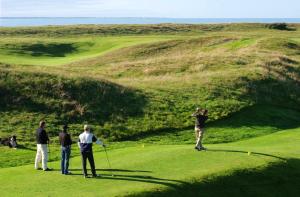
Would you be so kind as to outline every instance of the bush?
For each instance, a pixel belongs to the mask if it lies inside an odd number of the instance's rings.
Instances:
[[[283,30],[289,30],[287,31],[294,30],[287,25],[289,24],[283,23],[272,23],[274,24],[269,24],[266,26],[270,29]]]

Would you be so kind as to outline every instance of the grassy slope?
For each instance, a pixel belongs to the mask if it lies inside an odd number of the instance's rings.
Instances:
[[[141,194],[148,195],[161,194],[165,195],[180,196],[184,193],[187,196],[199,195],[202,191],[193,186],[198,183],[207,193],[202,195],[216,196],[222,193],[233,196],[245,195],[249,196],[261,193],[271,196],[285,194],[289,196],[295,196],[297,191],[297,179],[300,167],[299,162],[299,129],[287,130],[274,134],[249,140],[228,144],[208,145],[209,151],[205,152],[194,152],[191,145],[175,145],[169,146],[145,145],[145,147],[138,146],[120,149],[114,149],[108,152],[115,176],[110,178],[105,159],[105,152],[95,153],[97,167],[104,177],[97,179],[83,180],[80,170],[80,157],[71,159],[71,165],[74,175],[68,177],[60,175],[59,171],[47,173],[33,171],[32,165],[28,166],[1,169],[0,183],[7,183],[2,185],[2,195],[9,196],[21,195],[26,196],[39,195],[46,191],[48,196],[61,196],[67,193],[73,196],[108,196]],[[234,178],[240,178],[244,173],[252,175],[238,181]],[[59,168],[58,161],[48,164],[52,167]],[[221,181],[228,187],[222,187],[222,191],[217,190]],[[234,189],[226,180],[236,183],[235,187],[243,189]],[[282,186],[271,190],[274,185],[278,185],[279,179]],[[259,177],[263,179],[256,180],[256,184],[252,183],[254,177]],[[296,161],[297,166],[290,164],[291,160]],[[285,167],[276,168],[277,164]],[[264,185],[259,187],[255,186],[260,183]],[[249,157],[247,151],[253,152]],[[287,172],[289,176],[280,175]],[[272,171],[273,167],[278,171]]]
[[[22,110],[18,109],[0,112],[3,125],[9,125],[1,127],[3,132],[29,133],[35,129],[34,123],[45,116],[51,127],[50,131],[55,133],[59,124],[66,120],[70,120],[73,126],[72,132],[79,133],[82,122],[87,121],[98,126],[97,130],[98,134],[113,139],[128,139],[141,135],[163,131],[184,130],[193,124],[192,120],[188,117],[197,105],[206,106],[210,111],[210,121],[217,120],[227,117],[231,114],[253,105],[267,105],[269,110],[274,106],[299,110],[299,58],[298,49],[300,45],[297,41],[300,35],[298,31],[285,32],[265,29],[254,25],[246,31],[242,25],[230,25],[224,30],[213,30],[209,32],[183,34],[182,39],[175,39],[157,43],[143,44],[112,51],[102,56],[65,65],[53,66],[39,66],[2,65],[0,69],[8,71],[10,81],[17,81],[14,72],[18,76],[30,72],[34,73],[13,86],[4,79],[0,84],[5,89],[19,89],[19,94],[7,96],[6,100],[11,101],[26,99],[30,102],[36,100],[36,95],[42,95],[37,102],[49,110]],[[133,116],[119,112],[117,108],[107,113],[100,113],[105,106],[122,106],[127,110],[133,107],[127,107],[133,97],[117,100],[105,99],[96,106],[76,96],[68,97],[60,96],[60,90],[53,95],[45,94],[42,90],[50,88],[57,91],[57,81],[66,81],[65,87],[71,86],[73,89],[61,88],[69,94],[80,88],[86,89],[86,94],[95,96],[94,88],[84,87],[79,83],[69,84],[72,80],[79,81],[83,78],[87,78],[95,84],[104,79],[132,90],[134,96],[136,91],[140,99],[132,112],[140,115]],[[33,95],[30,90],[39,80],[35,73],[50,73],[39,85],[38,90]],[[73,120],[74,111],[82,115],[77,121]],[[107,90],[103,88],[97,94],[104,94]],[[283,116],[284,121],[294,121],[286,118],[290,116]],[[93,113],[94,120],[86,118]],[[121,95],[123,91],[114,93],[114,95]],[[59,109],[59,104],[67,106]],[[29,121],[23,122],[24,116]],[[31,58],[35,61],[40,58]],[[102,125],[98,125],[100,120]]]

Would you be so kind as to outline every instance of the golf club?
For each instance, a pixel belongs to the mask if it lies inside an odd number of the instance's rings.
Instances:
[[[47,143],[48,147],[48,163],[47,161],[48,165],[49,169],[50,167],[49,165],[50,161],[49,163],[50,159],[50,146],[49,142]]]
[[[107,160],[109,167],[109,168],[111,172],[111,176],[114,177],[114,174],[113,174],[110,162],[108,156],[105,145],[104,148],[106,155]]]

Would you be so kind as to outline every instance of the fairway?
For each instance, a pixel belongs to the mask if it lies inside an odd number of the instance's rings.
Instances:
[[[81,168],[81,161],[79,157],[72,158],[70,167],[73,175],[67,176],[60,174],[58,161],[48,164],[56,170],[52,172],[43,172],[34,170],[32,165],[17,167],[0,169],[1,176],[0,182],[5,184],[1,186],[3,196],[38,196],[47,193],[47,196],[63,196],[67,193],[72,196],[122,196],[143,194],[147,195],[154,191],[158,191],[167,194],[178,189],[183,192],[185,187],[202,182],[203,184],[198,191],[187,191],[186,196],[192,196],[192,194],[201,194],[201,188],[206,191],[202,196],[218,196],[211,191],[207,193],[207,188],[214,187],[214,182],[218,182],[218,177],[222,177],[226,176],[224,184],[226,185],[226,179],[230,180],[230,176],[235,176],[235,171],[241,171],[246,173],[257,173],[257,177],[267,169],[280,164],[284,167],[278,172],[274,172],[275,176],[268,180],[257,180],[257,184],[261,182],[267,181],[262,188],[255,188],[252,184],[247,182],[247,176],[244,177],[245,184],[238,185],[248,191],[247,196],[250,196],[260,190],[266,192],[270,192],[265,196],[273,196],[277,194],[285,194],[289,196],[300,189],[299,188],[293,188],[284,184],[298,179],[298,182],[294,182],[292,186],[299,186],[299,168],[300,150],[299,146],[300,140],[299,129],[281,131],[275,134],[244,141],[229,144],[207,145],[208,150],[200,152],[194,151],[192,145],[150,145],[146,144],[145,146],[137,145],[133,147],[114,149],[108,152],[113,169],[111,171],[107,166],[105,155],[103,151],[95,154],[95,160],[98,171],[102,176],[98,178],[83,179]],[[292,176],[285,179],[282,183],[284,187],[277,188],[272,186],[280,177],[284,171],[288,171]],[[243,193],[237,189],[233,190],[231,187],[225,188],[221,191],[236,197]],[[290,160],[297,160],[297,166],[290,166]],[[176,194],[181,197],[181,192]],[[95,145],[93,149],[99,149]],[[113,178],[110,173],[114,174]],[[264,176],[269,176],[268,173]],[[247,153],[251,151],[250,155]]]
[[[0,38],[0,63],[7,63],[16,64],[21,63],[25,65],[60,65],[88,58],[96,57],[117,49],[145,43],[162,41],[179,38],[181,37],[159,35],[157,36],[93,36],[60,38],[60,37],[55,38],[39,37],[24,37]]]

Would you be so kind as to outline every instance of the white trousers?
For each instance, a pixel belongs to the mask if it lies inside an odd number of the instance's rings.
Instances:
[[[38,169],[39,167],[39,162],[42,161],[42,166],[43,170],[44,170],[48,168],[47,165],[48,157],[47,144],[37,144],[37,151],[35,161],[35,169]]]

